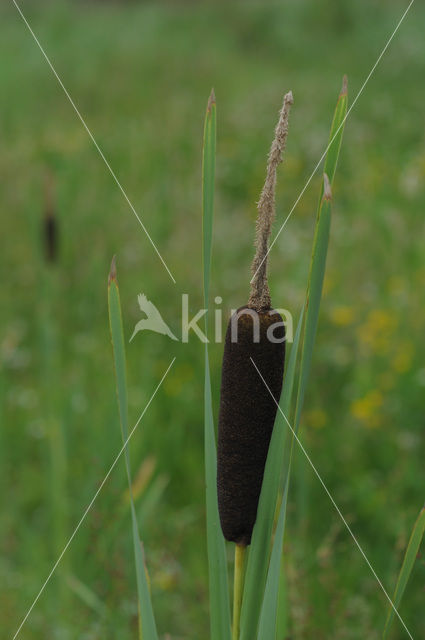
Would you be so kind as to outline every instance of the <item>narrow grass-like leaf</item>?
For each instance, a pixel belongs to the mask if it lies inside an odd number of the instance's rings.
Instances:
[[[202,172],[202,219],[203,241],[203,280],[205,308],[208,309],[209,288],[211,264],[212,239],[215,177],[216,135],[216,103],[214,91],[213,89],[208,101],[204,127],[203,149]],[[207,322],[208,312],[205,316],[205,322]]]
[[[209,359],[208,354],[208,345],[205,344],[204,418],[205,473],[206,489],[207,544],[208,552],[211,640],[230,640],[231,634],[229,595],[225,544],[220,525],[218,509],[216,481],[217,468],[216,445],[212,403]],[[216,105],[213,91],[208,102],[204,130],[202,187],[203,193],[203,269],[204,304],[207,311],[205,318],[205,334],[208,335],[208,309],[212,238],[215,166],[216,128]]]
[[[261,612],[259,627],[258,640],[274,640],[276,636],[278,623],[278,601],[283,599],[285,594],[281,594],[282,582],[282,555],[286,521],[286,515],[287,501],[289,490],[289,483],[294,447],[295,437],[292,433],[290,452],[285,473],[284,484],[284,489],[272,550]],[[285,426],[287,427],[286,421],[282,415],[281,411],[288,417],[289,409],[289,403],[285,410],[280,405],[279,418],[285,422]]]
[[[338,98],[331,126],[328,144],[328,148],[325,159],[323,171],[328,177],[332,189],[337,166],[345,125],[345,119],[347,114],[348,92],[348,81],[346,76],[344,76],[341,91]],[[322,184],[319,199],[319,204],[323,196],[323,182]]]
[[[304,337],[303,348],[301,354],[301,360],[300,379],[306,363],[306,354],[311,354],[313,348],[325,267],[327,249],[329,236],[331,207],[330,202],[330,188],[327,184],[319,209],[313,246],[313,250],[309,281],[305,306]],[[279,516],[264,594],[259,627],[258,639],[265,640],[274,640],[276,631],[276,623],[279,583],[279,570],[281,557],[286,516],[286,506],[289,483],[289,477],[294,441],[292,436],[291,449],[285,483],[285,488]],[[279,410],[279,421],[283,421],[282,430],[288,428],[284,416],[288,417],[290,406],[290,398],[285,399],[285,385],[280,405],[282,414]],[[264,567],[257,566],[257,577],[260,572],[262,578],[264,574]],[[257,520],[259,529],[265,529],[266,524]],[[276,494],[269,497],[276,502]],[[297,330],[299,341],[300,324]],[[275,427],[279,424],[277,418]],[[290,391],[292,396],[292,384]]]
[[[216,477],[216,446],[212,407],[210,373],[207,345],[205,345],[205,392],[204,396],[205,408],[204,418],[205,422],[205,460],[206,496],[207,538],[209,570],[210,620],[212,640],[230,640],[231,634],[230,609],[225,544],[220,525],[217,500]]]
[[[425,531],[425,507],[423,507],[414,525],[406,551],[401,569],[398,578],[392,601],[396,609],[398,610],[402,598],[408,581],[412,571]],[[393,608],[390,604],[383,634],[383,640],[387,640],[395,613]]]
[[[305,305],[306,309],[301,352],[300,368],[294,424],[293,428],[297,433],[309,374],[310,370],[317,327],[325,270],[331,219],[331,195],[330,186],[328,182],[319,207],[315,229]],[[325,183],[327,178],[325,173]]]
[[[289,605],[288,600],[286,571],[285,570],[286,565],[283,553],[280,560],[280,576],[279,581],[278,606],[276,624],[276,639],[287,638],[288,634],[288,613]]]
[[[260,614],[270,552],[270,545],[280,477],[282,469],[285,437],[287,426],[280,412],[278,412],[272,435],[265,469],[255,525],[249,552],[241,616],[241,640],[251,640],[256,637],[256,631]],[[287,416],[291,402],[300,337],[304,313],[303,309],[299,320],[285,374],[280,404],[283,412]]]
[[[259,623],[258,640],[274,640],[276,633],[278,602],[280,579],[280,570],[286,519],[286,513],[288,489],[288,482],[286,484],[279,513],[274,542],[270,559],[269,568]]]
[[[291,357],[294,353],[294,361],[289,363],[280,402],[280,408],[285,416],[289,416],[299,336],[302,342],[294,427],[297,432],[311,362],[322,290],[329,236],[331,207],[331,193],[329,181],[334,179],[344,128],[344,120],[347,110],[347,82],[344,76],[342,89],[339,95],[333,118],[324,168],[328,185],[326,191],[322,183],[315,230],[304,312],[296,336],[297,349],[292,348]],[[256,637],[267,574],[273,518],[275,510],[279,480],[283,466],[284,431],[288,428],[285,420],[279,410],[276,420],[265,471],[261,495],[248,563],[242,612],[241,631],[241,640],[251,640]],[[279,582],[274,575],[270,575],[270,588],[265,606],[269,609],[275,607],[278,597],[274,590]],[[290,465],[294,443],[292,438],[291,451],[285,485],[288,485]],[[283,521],[285,520],[286,504],[283,504]],[[290,379],[288,374],[291,365],[293,368]]]
[[[329,236],[330,218],[330,206],[323,207],[324,195],[324,180],[321,187],[316,225],[307,287],[305,325],[303,329],[300,371],[295,414],[294,430],[297,431],[300,419],[306,388],[311,366],[312,356],[317,327],[318,316],[322,290]],[[342,89],[337,102],[331,126],[328,149],[324,165],[324,174],[328,179],[331,191],[336,170],[344,130],[348,99],[347,94],[347,80],[344,75]]]
[[[284,478],[284,490],[279,512],[279,516],[274,539],[267,577],[259,625],[258,640],[274,640],[277,632],[278,616],[278,606],[279,600],[285,595],[280,593],[282,582],[282,555],[284,536],[285,532],[287,500],[289,491],[289,483],[295,439],[295,437],[292,433],[290,451]],[[288,416],[290,407],[290,401],[285,407],[280,402],[279,419],[284,422],[283,428],[288,427],[284,416]],[[303,318],[302,314],[297,330],[297,352]]]
[[[331,192],[341,146],[347,110],[347,79],[344,75],[342,88],[337,103],[332,121],[327,152],[324,165],[324,179],[321,186],[319,202],[307,288],[305,306],[305,323],[303,327],[301,356],[294,424],[293,428],[296,434],[298,433],[303,403],[310,370],[318,320],[325,271],[330,229],[331,215]],[[267,599],[272,602],[272,606],[277,605],[279,598],[279,591],[276,595],[274,590],[278,580],[274,566],[271,565],[266,590]],[[295,437],[292,435],[291,446],[285,483],[285,490],[281,507],[281,516],[285,517],[288,492]],[[281,553],[283,546],[284,524],[281,530],[282,540],[276,536],[272,553]],[[276,630],[274,626],[274,633],[263,638],[269,637],[274,640]],[[270,588],[271,594],[267,595],[268,588]]]
[[[116,386],[123,443],[127,441],[129,433],[128,420],[128,402],[126,372],[126,361],[121,310],[119,291],[116,276],[115,259],[113,259],[108,285],[108,300],[110,327],[113,350],[116,379]],[[139,638],[145,640],[158,640],[158,636],[153,612],[145,566],[144,553],[141,543],[133,497],[130,462],[128,445],[125,445],[125,459],[129,490],[132,521],[132,529],[135,559],[138,596],[139,620]]]
[[[306,309],[302,343],[301,357],[294,425],[294,432],[298,432],[301,414],[311,363],[318,321],[319,310],[322,292],[329,238],[331,215],[331,187],[334,179],[341,146],[347,109],[347,80],[344,76],[342,89],[337,102],[331,127],[327,152],[324,165],[324,179],[321,186],[318,211],[310,266],[305,305]],[[287,500],[292,459],[295,439],[293,434],[291,441],[291,446],[285,483],[285,489],[282,501],[272,554],[274,561],[270,563],[269,573],[265,593],[263,608],[267,607],[269,617],[273,616],[273,622],[277,617],[276,609],[279,598],[279,573],[280,561],[283,545]],[[268,634],[260,636],[265,639],[269,638],[274,640],[276,632],[276,624],[268,625]],[[267,619],[265,610],[263,620]]]

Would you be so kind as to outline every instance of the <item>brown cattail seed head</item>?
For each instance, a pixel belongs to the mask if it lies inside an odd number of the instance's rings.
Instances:
[[[285,350],[285,333],[282,318],[271,306],[270,294],[267,279],[268,242],[275,213],[276,168],[282,161],[287,137],[289,112],[294,97],[290,91],[284,98],[268,159],[266,178],[259,202],[255,244],[256,250],[252,266],[251,293],[247,306],[241,308],[232,316],[227,329],[223,359],[217,459],[217,483],[219,512],[222,530],[226,540],[249,546],[256,517],[266,461],[282,386]],[[257,367],[264,379],[260,376]]]
[[[230,319],[226,334],[222,370],[221,400],[219,417],[217,483],[219,512],[222,530],[226,539],[242,545],[250,544],[253,527],[255,522],[266,460],[277,409],[275,401],[279,401],[282,385],[285,350],[285,331],[281,316],[274,310],[263,310],[259,312],[243,306]],[[272,394],[272,398],[252,362],[258,367]]]

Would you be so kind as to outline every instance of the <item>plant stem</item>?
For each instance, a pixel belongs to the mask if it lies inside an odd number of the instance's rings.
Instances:
[[[232,640],[239,640],[240,626],[240,619],[242,600],[245,571],[245,558],[246,546],[236,544],[235,549],[234,585],[233,617]]]

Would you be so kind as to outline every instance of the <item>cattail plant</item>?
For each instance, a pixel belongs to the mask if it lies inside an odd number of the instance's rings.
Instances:
[[[288,358],[281,399],[285,335],[282,319],[272,307],[267,280],[267,259],[268,243],[275,212],[274,201],[277,165],[282,161],[292,94],[286,96],[269,157],[266,181],[260,198],[251,294],[247,304],[236,312],[229,323],[224,351],[218,446],[218,456],[216,449],[208,349],[208,342],[204,344],[205,362],[204,406],[206,511],[211,640],[263,640],[288,637],[286,617],[279,615],[279,610],[285,610],[281,576],[288,490],[295,435],[299,427],[302,406],[310,369],[324,277],[331,219],[332,185],[335,174],[347,111],[347,83],[345,77],[332,123],[328,147],[326,151],[305,300]],[[108,286],[108,298],[118,400],[129,486],[139,608],[139,639],[159,640],[150,594],[148,577],[133,498],[128,441],[135,428],[129,433],[128,420],[125,348],[115,261],[112,262]],[[205,313],[205,334],[208,335],[208,308],[212,241],[216,130],[216,103],[213,91],[209,99],[205,119],[203,157],[203,274]],[[412,532],[393,598],[395,605],[399,605],[425,530],[425,511],[422,510]],[[224,537],[236,543],[233,631],[231,625],[228,592],[227,563]],[[284,416],[290,415],[293,391],[296,396],[290,454],[284,457]],[[394,608],[390,606],[383,638],[388,637],[394,615]],[[244,553],[250,543],[245,580]],[[275,425],[276,406],[279,401],[280,412]],[[278,516],[272,536],[275,512]]]
[[[238,614],[242,589],[243,560],[244,550],[250,543],[256,516],[266,460],[277,409],[274,398],[279,399],[282,387],[285,352],[285,329],[281,316],[272,307],[267,275],[268,255],[268,246],[275,210],[276,169],[282,161],[287,136],[289,112],[293,101],[292,92],[285,95],[268,160],[266,178],[259,202],[255,244],[256,251],[252,264],[251,292],[247,305],[241,307],[232,315],[227,328],[223,357],[217,456],[217,481],[218,503],[221,526],[225,538],[236,543],[236,554],[234,620],[234,637],[238,637]],[[270,391],[265,385],[253,364],[262,372]]]
[[[347,83],[345,77],[336,107],[326,151],[305,300],[290,351],[282,386],[285,334],[282,319],[272,307],[267,280],[267,261],[268,243],[275,212],[274,199],[277,167],[284,151],[292,94],[286,95],[269,157],[266,181],[259,201],[255,256],[252,267],[251,294],[247,304],[239,309],[229,323],[224,351],[218,446],[218,456],[216,449],[208,349],[205,342],[204,426],[205,430],[205,480],[211,640],[263,640],[288,637],[286,618],[278,613],[285,610],[281,576],[288,490],[292,456],[311,363],[324,278],[331,219],[332,185],[335,174],[347,111]],[[128,478],[139,607],[139,639],[159,640],[150,594],[149,583],[133,498],[128,441],[135,428],[129,433],[128,420],[125,347],[115,261],[112,261],[108,286],[109,309],[118,401]],[[203,157],[203,274],[205,313],[205,334],[208,335],[208,308],[212,241],[216,130],[216,103],[213,91],[209,99],[205,119]],[[396,607],[400,602],[425,530],[425,513],[422,509],[412,532],[393,598]],[[233,630],[230,619],[225,538],[236,543]],[[284,457],[286,415],[290,415],[293,391],[296,397],[289,455]],[[383,638],[387,639],[394,616],[394,608],[390,606]],[[244,555],[249,543],[250,547],[245,578]],[[274,425],[278,402],[280,411]],[[276,512],[277,519],[273,534],[273,523]]]

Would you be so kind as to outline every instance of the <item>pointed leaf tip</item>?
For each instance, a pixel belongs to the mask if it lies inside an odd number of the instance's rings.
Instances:
[[[208,100],[207,108],[207,112],[210,112],[213,104],[216,104],[216,100],[214,88],[212,88],[211,93]]]
[[[324,173],[324,193],[323,198],[326,200],[330,201],[332,198],[332,193],[330,184],[329,179],[326,173]]]
[[[114,279],[116,283],[117,281],[116,259],[116,256],[114,255],[112,259],[108,281],[108,287]]]
[[[346,95],[347,95],[348,91],[348,77],[345,73],[343,77],[341,92],[340,93],[341,96]]]

